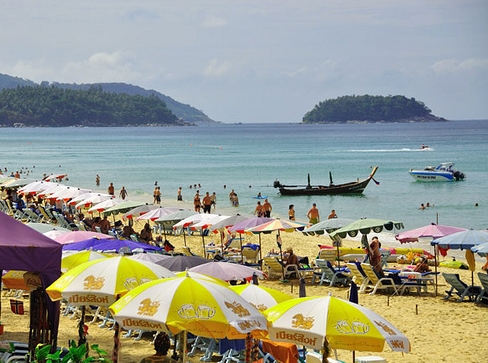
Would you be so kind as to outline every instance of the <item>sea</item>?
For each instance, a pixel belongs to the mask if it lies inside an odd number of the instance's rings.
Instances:
[[[62,183],[106,193],[109,183],[114,183],[117,195],[123,185],[128,191],[129,199],[152,203],[155,184],[161,187],[163,206],[191,208],[195,191],[217,193],[217,206],[214,213],[253,215],[257,200],[253,197],[260,193],[267,196],[273,208],[272,217],[286,218],[289,205],[294,204],[297,220],[306,221],[306,213],[315,202],[324,220],[333,208],[339,217],[352,219],[373,218],[401,221],[407,230],[435,223],[475,229],[488,229],[488,120],[464,120],[458,121],[423,123],[386,123],[309,125],[296,123],[265,123],[213,124],[179,127],[73,128],[0,128],[0,166],[5,174],[19,170],[23,178],[40,179],[45,175],[66,173],[69,178]],[[368,177],[373,166],[379,167],[374,179],[380,184],[370,183],[362,195],[308,196],[281,196],[273,186],[275,179],[286,185],[307,184],[308,173],[312,184],[328,185],[330,172],[335,185]],[[428,165],[435,166],[442,162],[455,162],[455,168],[466,174],[466,179],[458,182],[429,183],[416,181],[407,173],[412,168],[423,168]],[[233,207],[228,198],[232,189],[238,194],[239,206]],[[177,188],[182,186],[184,202],[176,202]],[[419,211],[420,203],[430,203],[431,207]],[[102,183],[97,187],[94,179],[98,173]],[[430,147],[421,151],[422,143]]]

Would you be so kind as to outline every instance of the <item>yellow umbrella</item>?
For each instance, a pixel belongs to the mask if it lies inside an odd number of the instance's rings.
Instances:
[[[258,336],[264,336],[267,329],[266,319],[259,311],[243,298],[233,291],[226,287],[208,280],[185,276],[152,281],[133,289],[112,305],[109,309],[117,322],[126,329],[163,330],[168,329],[175,334],[181,331],[188,331],[198,336],[218,339],[222,338],[235,339],[241,339],[246,338],[248,333]]]
[[[230,286],[229,288],[234,291],[242,297],[249,302],[260,311],[263,311],[281,302],[292,299],[292,296],[275,289],[264,287],[259,285],[251,284],[242,284],[240,285]]]
[[[61,268],[63,272],[65,272],[83,263],[90,261],[109,257],[110,256],[91,250],[82,251],[63,253],[61,264]]]
[[[332,349],[341,349],[379,352],[383,350],[385,341],[393,351],[410,352],[411,348],[408,338],[384,318],[373,311],[358,304],[330,296],[320,297],[297,298],[285,301],[270,308],[264,312],[269,322],[269,336],[271,340],[288,342],[306,346],[310,348],[320,350],[326,341]]]
[[[117,298],[133,288],[142,284],[145,282],[158,279],[165,277],[173,277],[174,273],[161,266],[150,262],[139,260],[135,260],[125,256],[119,256],[110,258],[89,261],[73,268],[68,271],[45,290],[52,300],[59,300],[63,298],[67,299],[71,305],[78,306],[89,305],[108,306],[115,302]]]

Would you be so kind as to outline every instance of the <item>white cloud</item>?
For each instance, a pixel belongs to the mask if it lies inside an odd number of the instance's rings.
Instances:
[[[463,72],[475,70],[488,70],[488,59],[471,58],[466,60],[460,61],[453,59],[449,59],[440,61],[433,64],[432,68],[436,74],[441,75],[445,74]]]
[[[220,77],[225,75],[229,73],[231,68],[230,63],[227,61],[218,61],[220,60],[213,58],[215,59],[210,60],[209,64],[206,67],[204,71],[204,75],[207,77]]]
[[[224,19],[220,17],[218,17],[214,15],[210,15],[206,17],[203,23],[203,26],[207,28],[218,28],[226,26],[228,22]]]

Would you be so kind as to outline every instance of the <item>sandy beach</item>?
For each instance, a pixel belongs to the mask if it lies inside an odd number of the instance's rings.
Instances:
[[[449,301],[442,300],[448,286],[440,275],[437,297],[433,286],[429,287],[428,293],[424,293],[420,296],[415,293],[409,293],[402,296],[393,296],[385,292],[378,292],[374,295],[366,294],[359,294],[359,303],[372,309],[389,320],[409,338],[412,348],[411,354],[404,354],[391,351],[387,345],[382,353],[356,352],[356,356],[377,355],[384,357],[390,362],[404,362],[408,363],[429,362],[485,362],[488,355],[487,338],[488,307],[475,305],[471,302],[456,303],[453,298]],[[29,318],[28,298],[24,300],[26,315],[15,315],[10,310],[9,297],[2,293],[2,309],[1,320],[5,327],[1,340],[27,341]],[[318,244],[331,244],[328,237],[305,236],[297,232],[282,234],[283,248],[291,246],[299,256],[308,256],[312,261],[318,251]],[[152,335],[146,332],[141,340],[136,341],[132,338],[122,338],[121,361],[125,363],[139,362],[143,357],[153,354],[153,348],[151,343]],[[88,340],[90,344],[96,343],[111,354],[113,343],[113,331],[106,328],[98,328],[99,322],[89,324]],[[77,320],[62,315],[58,339],[59,346],[66,346],[69,339],[77,339]],[[323,296],[329,294],[346,299],[348,295],[348,288],[321,286],[312,286],[310,277],[307,281],[307,296]],[[287,284],[276,279],[260,280],[261,285],[278,289],[298,298],[298,280],[290,280]],[[202,255],[202,238],[198,236],[186,237],[186,243],[195,254]],[[275,235],[262,235],[263,254],[276,249]],[[450,269],[440,267],[439,271],[459,273],[463,281],[471,283],[471,274],[469,270]],[[340,350],[336,352],[339,359],[348,362],[352,362],[352,352]],[[170,241],[179,250],[183,245],[183,237],[171,237]],[[246,242],[258,243],[258,235],[245,235]],[[344,241],[345,246],[358,247],[358,241]],[[477,274],[482,268],[478,261],[474,284],[479,285]],[[205,240],[218,242],[218,235],[211,235]],[[406,267],[392,263],[390,267],[396,266],[400,268]],[[215,355],[214,360],[219,362],[219,357]],[[190,360],[198,363],[197,357]]]

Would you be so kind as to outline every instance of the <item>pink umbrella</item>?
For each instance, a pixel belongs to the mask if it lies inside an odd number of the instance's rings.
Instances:
[[[204,274],[215,277],[221,279],[225,281],[236,280],[241,280],[245,279],[248,281],[252,279],[253,274],[257,274],[260,278],[265,276],[263,272],[259,270],[244,265],[226,262],[217,262],[213,261],[190,268],[188,271],[193,272]]]
[[[453,227],[454,226],[438,225],[432,222],[432,224],[422,227],[397,234],[395,238],[402,243],[413,242],[417,242],[419,238],[429,238],[429,237],[434,239],[443,237],[448,235],[466,230],[465,228]]]
[[[273,218],[255,217],[251,217],[241,222],[238,222],[228,229],[230,233],[231,232],[236,232],[240,234],[246,233],[245,232],[245,231],[253,227],[255,227],[274,220]]]
[[[115,236],[107,235],[102,233],[87,231],[72,231],[56,237],[55,236],[54,240],[61,244],[65,244],[72,243],[85,240],[92,238],[107,239],[115,239]]]

